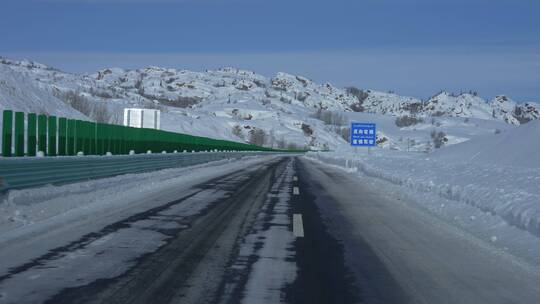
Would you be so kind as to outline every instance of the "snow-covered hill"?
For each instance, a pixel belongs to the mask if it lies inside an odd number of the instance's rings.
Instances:
[[[158,108],[162,110],[162,127],[168,130],[240,141],[253,140],[254,134],[258,143],[282,147],[291,144],[316,148],[335,148],[345,143],[347,119],[357,119],[353,113],[363,112],[384,115],[383,120],[394,121],[396,116],[410,115],[423,119],[424,125],[408,126],[386,136],[381,133],[382,147],[405,149],[410,143],[404,144],[402,138],[417,130],[424,129],[416,142],[417,150],[425,150],[432,129],[442,129],[445,122],[450,132],[447,140],[448,144],[467,140],[478,133],[492,133],[494,129],[505,129],[498,122],[508,125],[517,125],[539,117],[540,106],[534,103],[518,104],[503,95],[488,102],[472,93],[456,95],[443,92],[425,101],[416,98],[368,90],[338,88],[328,83],[318,84],[304,77],[280,73],[270,79],[250,71],[230,68],[201,72],[154,67],[132,70],[117,68],[104,69],[92,74],[79,75],[67,73],[32,61],[15,61],[1,58],[0,63],[0,97],[0,107],[33,112],[47,112],[70,117],[84,115],[92,119],[120,123],[123,107]],[[494,123],[474,123],[465,136],[450,134],[454,128],[449,125],[463,125],[463,118],[480,119]],[[321,119],[321,110],[331,114],[331,119]],[[438,123],[434,122],[430,117],[437,117]],[[19,95],[7,95],[14,91]]]
[[[366,91],[368,95],[362,103],[362,107],[365,111],[375,113],[388,114],[396,116],[409,115],[423,117],[461,117],[476,118],[490,120],[499,120],[514,125],[519,125],[535,119],[540,118],[540,104],[531,102],[519,104],[504,95],[498,96],[488,102],[474,93],[462,93],[458,95],[449,93],[444,91],[424,101],[411,97],[405,97],[389,93]]]
[[[42,114],[54,115],[84,119],[89,119],[54,96],[48,91],[40,88],[38,83],[33,79],[24,74],[15,71],[4,65],[0,64],[0,109],[11,109],[17,111],[30,112]]]

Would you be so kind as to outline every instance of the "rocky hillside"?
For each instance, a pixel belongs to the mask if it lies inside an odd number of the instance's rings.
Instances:
[[[519,104],[504,96],[500,96],[488,102],[475,94],[469,93],[454,95],[443,92],[423,101],[417,98],[400,96],[396,94],[352,88],[338,88],[328,83],[318,84],[304,77],[280,73],[270,79],[250,71],[230,68],[201,72],[153,67],[134,70],[115,68],[104,69],[92,74],[79,75],[67,73],[32,61],[15,61],[0,57],[0,107],[28,111],[54,111],[63,107],[64,116],[83,115],[99,121],[121,122],[123,107],[160,108],[163,112],[163,127],[169,130],[242,141],[250,140],[269,145],[284,145],[293,144],[318,148],[332,147],[344,143],[346,122],[342,121],[339,114],[331,115],[332,119],[321,119],[321,111],[336,113],[361,112],[398,116],[475,118],[502,121],[512,125],[518,125],[540,117],[540,105],[533,103]],[[25,92],[29,87],[37,94],[6,97],[6,92],[18,86],[19,92]],[[26,103],[36,105],[31,107],[25,107]]]
[[[540,118],[540,104],[536,103],[517,103],[506,96],[498,96],[490,101],[485,100],[474,93],[463,93],[458,95],[449,93],[444,91],[436,95],[425,101],[411,97],[405,97],[394,94],[376,92],[368,90],[364,100],[361,104],[362,110],[368,112],[401,116],[406,115],[424,117],[453,117],[476,118],[490,120],[499,120],[514,125],[519,125],[535,119]]]

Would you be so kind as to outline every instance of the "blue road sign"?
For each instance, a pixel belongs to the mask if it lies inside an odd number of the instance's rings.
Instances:
[[[371,147],[376,146],[376,124],[372,123],[351,123],[350,142],[352,146],[356,146]]]

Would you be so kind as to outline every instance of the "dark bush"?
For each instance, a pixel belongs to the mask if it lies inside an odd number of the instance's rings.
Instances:
[[[396,118],[395,122],[396,126],[401,127],[406,127],[418,124],[423,122],[425,121],[421,118],[419,118],[412,116],[404,115],[406,116],[401,116]]]
[[[435,148],[441,148],[448,140],[445,133],[441,131],[438,132],[434,130],[431,132],[431,136]]]
[[[302,123],[301,128],[304,133],[306,136],[310,136],[313,135],[313,129],[309,125]]]
[[[346,88],[346,92],[351,95],[356,97],[360,103],[361,105],[365,99],[369,96],[368,92],[366,92],[353,86]]]

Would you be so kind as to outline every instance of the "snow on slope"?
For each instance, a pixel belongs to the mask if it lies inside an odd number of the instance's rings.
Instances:
[[[475,94],[465,93],[454,97],[446,92],[442,92],[428,100],[425,105],[425,109],[427,113],[433,116],[471,117],[489,120],[490,119],[497,119],[513,125],[519,125],[540,117],[539,105],[534,103],[518,104],[514,101],[503,95],[498,96],[489,102],[487,102],[483,99]]]
[[[4,109],[10,109],[16,111],[29,112],[61,116],[66,117],[82,119],[87,119],[84,115],[70,107],[55,97],[49,92],[39,87],[34,80],[20,73],[14,71],[0,63],[0,111]]]
[[[528,168],[538,168],[540,171],[540,120],[535,120],[513,129],[510,129],[500,134],[490,135],[476,138],[475,140],[455,145],[439,151],[432,157],[442,160],[449,161],[456,161],[479,162],[490,164],[496,163],[500,165],[517,166]]]
[[[367,112],[386,114],[397,116],[409,115],[423,117],[452,117],[475,118],[489,120],[497,120],[514,125],[519,125],[535,119],[540,118],[540,104],[531,102],[527,103],[519,104],[506,96],[502,95],[496,97],[488,102],[474,93],[464,93],[457,95],[448,93],[444,91],[436,95],[425,101],[412,97],[405,97],[390,93],[377,92],[368,90],[365,98],[361,104],[363,110]]]
[[[48,90],[56,95],[69,94],[83,97],[91,103],[106,105],[114,118],[120,116],[124,107],[159,108],[162,112],[162,127],[167,130],[238,141],[247,141],[255,130],[264,130],[266,134],[266,145],[282,146],[292,143],[299,147],[306,146],[318,148],[326,146],[334,146],[346,143],[343,139],[325,130],[322,121],[308,117],[314,110],[307,105],[315,107],[322,104],[332,108],[338,90],[328,85],[322,86],[311,84],[310,88],[321,93],[312,93],[310,103],[304,103],[294,98],[300,96],[305,89],[303,82],[309,81],[299,77],[282,74],[273,79],[268,79],[252,72],[230,68],[226,68],[215,71],[199,72],[153,67],[129,71],[117,68],[105,69],[93,74],[79,76],[62,72],[29,62],[19,62],[2,59],[5,66],[28,77],[36,79],[44,89]],[[289,89],[284,91],[279,85],[286,85]],[[334,109],[344,110],[343,105]]]
[[[346,115],[350,121],[369,121],[377,124],[377,128],[378,138],[387,140],[379,144],[379,147],[395,150],[418,152],[428,152],[436,150],[433,145],[433,141],[431,137],[431,132],[444,132],[447,142],[444,143],[444,147],[471,140],[473,141],[477,138],[490,135],[508,130],[516,128],[509,124],[496,120],[487,120],[471,118],[449,117],[426,117],[421,121],[410,126],[400,127],[396,126],[396,117],[377,114],[348,112]],[[350,152],[349,146],[342,146],[337,150],[346,152]]]

